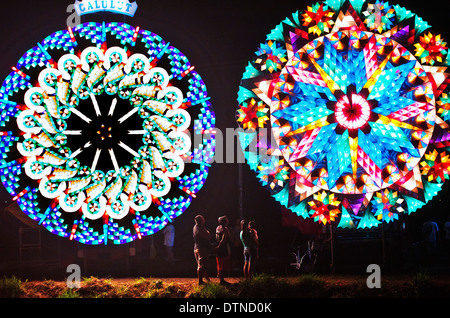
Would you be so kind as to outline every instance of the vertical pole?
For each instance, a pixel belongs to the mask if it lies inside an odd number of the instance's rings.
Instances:
[[[330,227],[330,246],[331,262],[330,266],[331,268],[331,272],[334,273],[334,254],[334,243],[333,228],[331,222],[329,223]]]
[[[239,217],[241,221],[244,217],[243,212],[243,178],[242,163],[239,163],[238,166],[238,180],[239,198]]]
[[[385,248],[385,239],[384,226],[384,222],[382,222],[381,226],[382,242],[382,263],[384,266],[386,261]]]

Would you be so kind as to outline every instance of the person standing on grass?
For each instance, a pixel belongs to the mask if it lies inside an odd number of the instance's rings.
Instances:
[[[245,279],[251,279],[253,276],[254,265],[258,257],[258,243],[255,236],[252,233],[251,229],[249,228],[249,224],[247,220],[241,220],[241,227],[240,238],[242,242],[244,249],[243,253],[244,255],[244,262],[243,273]]]
[[[207,269],[208,265],[208,260],[210,252],[211,246],[211,235],[209,231],[205,227],[205,220],[202,215],[198,215],[194,218],[195,224],[193,228],[194,254],[197,264],[197,272],[198,280],[199,284],[203,284],[203,277],[209,282],[209,277]]]
[[[162,233],[164,234],[164,243],[163,243],[166,249],[166,254],[170,266],[174,266],[175,265],[173,248],[174,248],[175,230],[174,225],[170,223],[163,229]]]
[[[216,238],[218,245],[216,248],[216,252],[217,272],[220,280],[220,284],[228,284],[225,280],[225,276],[228,276],[231,270],[231,243],[232,239],[228,227],[229,222],[227,216],[222,216],[217,219],[219,224],[216,229]]]
[[[444,224],[445,238],[445,246],[447,253],[449,253],[450,255],[450,215],[449,217],[448,215],[447,220]]]
[[[254,272],[254,270],[256,263],[259,258],[259,238],[258,233],[256,229],[256,225],[254,221],[249,221],[249,225],[248,225],[250,233],[251,233],[256,246],[254,249],[252,259],[253,257],[252,264],[252,272]]]
[[[428,221],[423,224],[423,228],[422,230],[424,237],[424,239],[426,243],[429,250],[433,250],[436,248],[437,244],[438,233],[439,231],[437,224],[430,218]]]

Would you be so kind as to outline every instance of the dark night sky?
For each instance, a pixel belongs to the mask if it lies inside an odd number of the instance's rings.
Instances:
[[[270,31],[286,17],[297,10],[303,10],[314,1],[256,1],[252,0],[230,1],[206,0],[196,1],[168,0],[164,1],[140,0],[135,18],[129,18],[126,22],[154,32],[184,53],[206,84],[216,116],[216,126],[223,131],[227,128],[236,127],[235,112],[238,105],[236,99],[240,80],[245,67],[259,45]],[[38,42],[54,32],[66,28],[66,20],[69,15],[66,11],[67,6],[75,2],[70,0],[58,1],[42,0],[38,1],[20,0],[13,0],[8,3],[2,2],[0,25],[0,79],[4,79],[21,56]],[[238,164],[222,163],[213,165],[205,185],[187,211],[175,221],[178,242],[186,241],[191,242],[190,236],[194,217],[197,213],[202,213],[206,216],[210,229],[215,228],[218,216],[226,214],[232,218],[239,216]],[[247,166],[243,164],[243,183],[244,217],[257,220],[263,237],[271,238],[269,244],[277,246],[276,236],[286,234],[281,225],[280,207],[259,184],[256,178]],[[442,0],[416,1],[396,0],[388,3],[397,3],[418,14],[446,38],[450,39],[450,33],[448,27],[448,11],[442,7],[446,3]],[[419,212],[425,214],[442,214],[443,209],[447,210],[449,189],[444,189],[427,208]],[[417,216],[417,222],[422,221],[423,216]]]

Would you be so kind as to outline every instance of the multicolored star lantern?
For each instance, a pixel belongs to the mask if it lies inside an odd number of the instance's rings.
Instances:
[[[125,243],[155,233],[185,211],[206,180],[215,149],[214,135],[209,134],[215,125],[215,119],[204,82],[182,53],[154,33],[122,23],[86,23],[50,35],[24,54],[0,88],[1,129],[0,134],[0,177],[3,184],[25,214],[55,234],[87,244]],[[192,138],[195,134],[213,136],[210,138]]]
[[[293,14],[273,29],[259,48],[277,48],[264,55],[258,50],[244,72],[238,96],[237,122],[243,130],[240,134],[241,145],[248,164],[256,173],[261,182],[281,204],[299,216],[306,218],[311,217],[322,223],[336,222],[339,227],[365,228],[396,220],[401,213],[410,214],[423,206],[435,196],[450,173],[449,156],[450,147],[449,113],[449,99],[446,90],[450,80],[448,70],[448,47],[442,36],[433,32],[429,24],[405,8],[382,1],[346,0],[330,0],[317,3]]]

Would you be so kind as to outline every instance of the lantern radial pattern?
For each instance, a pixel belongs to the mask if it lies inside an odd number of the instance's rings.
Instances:
[[[339,227],[366,228],[397,220],[400,214],[410,214],[423,206],[436,195],[449,175],[448,154],[450,143],[447,88],[448,82],[448,49],[441,35],[433,33],[431,26],[417,15],[402,7],[382,1],[330,1],[317,3],[293,14],[271,31],[246,68],[242,78],[238,98],[237,122],[242,129],[240,139],[246,160],[261,182],[281,204],[299,216],[325,223],[336,222]]]
[[[121,244],[155,233],[185,211],[206,180],[215,148],[214,138],[193,138],[194,134],[202,135],[214,128],[215,119],[204,82],[182,53],[154,33],[122,23],[87,23],[52,34],[25,53],[4,82],[0,90],[1,124],[1,148],[0,173],[1,181],[25,214],[57,235],[88,244]]]

